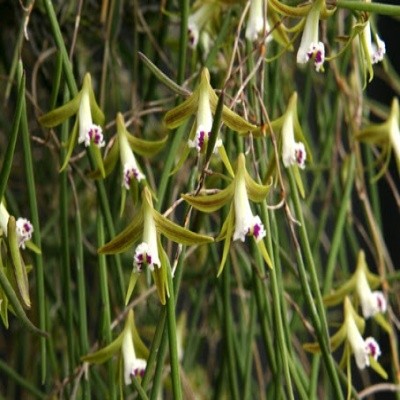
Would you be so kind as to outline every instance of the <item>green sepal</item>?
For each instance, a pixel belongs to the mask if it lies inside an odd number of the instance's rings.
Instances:
[[[234,178],[234,172],[225,149],[224,145],[220,145],[222,146],[218,147],[218,152],[225,167],[227,171],[232,178]]]
[[[296,184],[300,194],[303,199],[305,198],[305,192],[298,166],[297,165],[293,165],[291,166],[293,173],[293,175],[295,179]]]
[[[223,270],[229,251],[231,244],[231,239],[233,234],[234,226],[234,207],[232,203],[230,209],[230,210],[221,230],[220,234],[216,240],[221,240],[224,236],[225,238],[222,257],[220,265],[217,273],[217,277],[219,277]]]
[[[248,173],[246,169],[244,174],[245,178],[246,189],[248,196],[251,201],[256,202],[258,203],[263,201],[267,195],[269,191],[270,187],[270,185],[264,185],[256,183],[251,177]]]
[[[186,142],[180,158],[174,169],[171,171],[170,176],[174,175],[175,173],[179,171],[188,157],[189,153],[190,153],[190,149],[187,143],[188,142]]]
[[[186,96],[190,94],[190,92],[180,86],[173,81],[167,76],[141,52],[138,52],[139,57],[146,65],[150,70],[159,80],[161,82],[175,92],[180,95]],[[168,15],[166,10],[163,11]]]
[[[270,7],[278,13],[284,15],[288,17],[306,17],[308,14],[312,6],[311,4],[306,6],[298,7],[289,6],[282,3],[278,0],[270,0],[268,4]]]
[[[40,335],[44,337],[48,337],[48,334],[35,326],[33,324],[29,319],[20,303],[18,298],[10,282],[2,268],[0,268],[0,286],[3,290],[5,295],[8,299],[9,304],[8,308],[12,310],[26,328],[30,331],[36,334]]]
[[[140,274],[132,270],[130,277],[128,286],[125,298],[125,306],[127,305],[129,301],[136,284]]]
[[[67,143],[67,151],[63,164],[58,172],[62,172],[66,167],[72,155],[75,145],[77,141],[79,131],[78,126],[78,119],[76,119],[69,139]]]
[[[347,280],[345,283],[332,293],[328,294],[323,297],[323,301],[324,305],[328,307],[337,305],[338,304],[342,302],[345,297],[346,296],[355,290],[356,281],[355,280],[355,276],[353,275],[351,279]]]
[[[256,242],[257,247],[266,263],[270,269],[273,269],[273,264],[270,258],[264,242],[262,239],[260,241]]]
[[[117,352],[121,349],[122,344],[124,336],[124,330],[115,340],[105,347],[95,352],[86,355],[81,357],[81,361],[94,364],[101,364],[109,359]]]
[[[234,192],[234,185],[230,184],[228,187],[215,194],[209,195],[193,196],[182,194],[181,197],[192,206],[197,209],[203,212],[209,213],[214,212],[219,209],[224,205],[228,203],[233,196]]]
[[[39,122],[43,127],[47,128],[51,128],[56,126],[60,124],[64,121],[77,113],[79,109],[82,94],[80,91],[74,98],[62,106],[55,109],[39,117]]]
[[[268,18],[272,24],[270,25],[275,27],[272,31],[272,35],[275,40],[282,46],[286,48],[284,50],[293,51],[293,46],[284,29],[282,21],[278,16],[277,14],[272,8],[268,10]]]
[[[184,228],[177,224],[169,220],[163,216],[155,210],[153,212],[153,217],[158,231],[169,239],[177,243],[180,243],[184,245],[190,245],[208,243],[212,242],[215,240],[209,236],[196,233]]]
[[[155,141],[150,141],[138,138],[128,133],[127,136],[128,141],[133,151],[138,154],[145,157],[149,157],[153,156],[159,152],[163,148],[168,138],[166,135],[163,139]]]
[[[163,248],[159,236],[157,239],[158,243],[159,255],[161,264],[160,268],[155,268],[152,274],[156,285],[157,291],[161,304],[164,305],[166,304],[166,296],[170,297],[169,296],[169,292],[167,276],[167,268],[170,268],[169,263],[168,257]]]
[[[134,217],[131,223],[121,232],[113,239],[98,249],[98,254],[114,254],[118,253],[123,252],[129,249],[132,245],[134,243],[140,239],[143,229],[143,213],[139,211]]]
[[[121,195],[120,210],[120,217],[122,217],[124,209],[125,209],[126,199],[127,195],[127,191],[125,187],[122,187]]]
[[[207,145],[206,155],[205,156],[204,165],[207,165],[211,157],[214,152],[216,142],[217,142],[219,131],[220,130],[222,113],[224,97],[224,91],[222,91],[219,97],[215,113],[209,138]]]
[[[199,93],[196,89],[191,96],[182,103],[167,112],[163,120],[166,127],[170,129],[174,129],[179,126],[192,115],[196,113],[198,105]]]
[[[379,124],[371,124],[363,129],[355,133],[356,140],[362,141],[369,144],[381,145],[388,141],[389,133],[389,127],[386,122]]]
[[[315,342],[311,343],[304,343],[303,346],[302,346],[304,350],[313,354],[317,354],[321,352],[320,346],[318,342]]]
[[[374,315],[374,319],[389,335],[392,334],[392,330],[391,326],[388,322],[385,317],[382,313],[378,313]]]
[[[8,220],[8,224],[7,228],[8,232],[8,241],[11,259],[12,260],[13,270],[17,287],[22,301],[24,306],[29,309],[31,305],[29,293],[29,288],[27,272],[22,258],[20,253],[16,231],[16,222],[14,217],[10,216]]]
[[[97,166],[100,172],[102,178],[105,178],[105,170],[104,166],[101,152],[99,147],[91,142],[89,148],[91,149],[89,150],[93,156],[95,163]]]
[[[334,351],[345,341],[347,336],[346,325],[344,324],[342,324],[338,331],[330,338],[330,342],[331,350]]]
[[[374,371],[380,375],[383,379],[387,380],[388,378],[388,374],[378,361],[373,358],[375,357],[369,356],[370,366]]]
[[[89,98],[92,116],[93,122],[98,125],[102,127],[104,126],[105,122],[105,116],[103,112],[100,108],[95,99],[95,96],[92,88],[90,88],[89,94]]]
[[[0,315],[2,319],[4,325],[7,330],[9,326],[8,317],[8,299],[6,295],[2,289],[0,287]],[[0,270],[3,275],[6,275],[6,267],[5,269],[1,256],[0,259]]]
[[[38,255],[42,254],[41,251],[41,249],[34,243],[30,240],[25,242],[25,246],[30,250],[34,252],[34,253]]]
[[[106,156],[103,161],[103,164],[105,176],[108,176],[112,171],[115,167],[118,161],[119,157],[119,142],[118,138],[116,138],[114,143]],[[92,179],[98,179],[102,178],[102,174],[99,168],[97,168],[97,169],[88,173],[88,176]]]
[[[257,134],[259,131],[259,127],[249,122],[234,112],[224,105],[222,111],[222,120],[225,125],[229,127],[233,131],[243,135],[249,132],[253,132],[254,136],[260,136]],[[211,109],[214,115],[216,111],[218,101],[218,97],[210,85],[209,87],[209,96]]]

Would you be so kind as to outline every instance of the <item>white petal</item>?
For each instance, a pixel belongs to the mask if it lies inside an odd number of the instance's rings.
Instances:
[[[29,240],[31,240],[33,231],[33,226],[29,220],[25,218],[18,218],[16,222],[16,230],[19,247],[25,248],[25,242]]]
[[[132,334],[130,329],[126,330],[123,338],[122,347],[122,351],[124,366],[124,379],[125,385],[131,384],[132,380],[132,375],[137,376],[143,376],[146,366],[146,361],[142,359],[138,359],[136,356],[133,344],[133,339]]]
[[[369,354],[366,347],[365,342],[361,335],[359,331],[352,315],[348,315],[346,323],[347,323],[347,338],[349,342],[355,357],[356,363],[359,369],[363,369],[370,364],[369,361]]]
[[[88,131],[93,124],[90,106],[89,94],[84,90],[82,94],[81,100],[78,112],[79,126],[79,132],[78,143],[84,143],[86,140]]]
[[[310,11],[306,18],[305,26],[304,27],[300,45],[298,50],[297,57],[297,63],[307,63],[310,58],[309,53],[312,46],[318,44],[319,42],[318,27],[319,29],[319,17],[320,13],[318,8],[313,7]]]

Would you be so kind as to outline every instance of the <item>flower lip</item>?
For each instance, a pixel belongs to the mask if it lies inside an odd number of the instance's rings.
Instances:
[[[123,181],[122,183],[124,187],[129,191],[132,179],[134,179],[139,182],[146,177],[139,171],[139,170],[136,164],[137,163],[126,163],[124,164],[123,173]]]
[[[86,128],[86,130],[84,142],[86,147],[87,147],[92,143],[99,147],[104,147],[105,145],[104,137],[103,136],[101,127],[95,124],[92,124]]]
[[[245,241],[246,235],[252,235],[258,243],[266,234],[264,227],[258,215],[254,216],[251,209],[246,188],[245,178],[242,176],[243,172],[237,172],[234,196],[235,220],[235,228],[233,236],[233,241],[238,240]]]
[[[149,244],[145,242],[141,242],[136,248],[134,256],[134,267],[137,272],[141,272],[144,265],[147,265],[151,271],[154,271],[154,267],[160,267],[161,265],[157,252],[150,248]]]
[[[373,358],[373,359],[377,360],[381,353],[380,347],[376,340],[372,337],[367,337],[369,338],[366,338],[364,343],[367,354]]]
[[[31,240],[33,232],[33,226],[29,220],[25,218],[18,218],[16,222],[16,229],[19,247],[23,248],[24,250],[25,246],[25,242],[29,240]]]

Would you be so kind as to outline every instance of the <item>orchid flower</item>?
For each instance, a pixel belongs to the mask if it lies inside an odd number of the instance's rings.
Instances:
[[[127,250],[135,243],[139,242],[135,249],[133,260],[133,270],[129,287],[126,299],[129,300],[136,278],[146,265],[152,273],[156,284],[160,301],[164,304],[169,291],[167,284],[167,268],[169,268],[169,264],[167,256],[161,244],[160,237],[161,233],[172,241],[186,245],[197,245],[212,242],[214,238],[207,236],[192,232],[170,221],[154,209],[150,190],[145,186],[142,192],[142,203],[140,211],[135,215],[132,222],[124,230],[108,243],[101,247],[98,252],[102,254],[113,254],[122,252]]]
[[[381,291],[371,290],[371,286],[374,290],[380,285],[381,281],[380,277],[370,272],[365,259],[365,253],[361,250],[358,255],[356,269],[352,276],[341,286],[329,294],[324,296],[323,300],[325,305],[330,306],[334,306],[342,302],[346,296],[353,294],[356,295],[361,305],[362,313],[364,318],[374,317],[374,320],[388,332],[392,332],[390,326],[383,315],[386,311],[387,307],[387,302],[385,296]]]
[[[269,124],[263,127],[266,135],[272,130],[277,138],[277,142],[278,152],[280,153],[284,167],[292,169],[296,182],[297,186],[302,197],[306,196],[305,194],[299,169],[304,169],[306,159],[312,161],[311,152],[300,125],[297,112],[297,94],[295,91],[290,98],[285,113],[280,117],[274,120]],[[273,156],[270,161],[264,182],[266,182],[272,177],[277,177],[277,169],[275,156]]]
[[[217,210],[226,204],[231,203],[228,215],[216,240],[221,240],[225,238],[223,254],[219,268],[218,275],[222,272],[229,251],[231,239],[245,241],[246,236],[253,236],[259,250],[268,266],[272,269],[272,264],[263,240],[266,234],[266,232],[259,216],[253,214],[249,201],[260,202],[264,200],[269,190],[269,186],[260,185],[253,180],[248,173],[245,166],[245,158],[244,154],[240,154],[238,158],[236,171],[233,179],[230,185],[216,194],[196,196],[188,195],[181,195],[185,200],[195,208],[203,212],[211,213]]]
[[[323,71],[323,65],[325,58],[325,51],[324,44],[319,39],[319,22],[322,3],[318,0],[312,6],[307,15],[299,49],[297,53],[297,63],[302,64],[307,63],[311,59],[313,59],[315,68],[317,72]]]
[[[386,380],[387,374],[377,360],[381,353],[380,347],[377,342],[373,337],[363,338],[362,334],[365,328],[365,320],[357,314],[352,305],[348,296],[344,297],[344,321],[338,330],[330,339],[330,344],[332,351],[335,351],[340,345],[344,343],[344,350],[340,365],[343,369],[349,365],[350,354],[354,354],[357,367],[361,370],[368,366],[370,366]],[[302,346],[308,351],[315,353],[320,352],[320,347],[318,343],[307,343]]]
[[[90,74],[88,72],[84,78],[82,88],[74,98],[62,106],[43,115],[39,119],[40,124],[47,128],[52,128],[60,124],[75,114],[77,117],[70,137],[68,141],[68,148],[66,157],[61,168],[61,172],[66,167],[71,156],[76,143],[84,143],[86,147],[92,148],[95,159],[98,166],[104,176],[104,171],[99,148],[105,146],[104,136],[103,138],[102,127],[106,118],[96,102],[94,93],[92,87]]]
[[[4,256],[8,258],[3,267],[3,260],[0,260],[0,267],[6,272],[9,265],[13,275],[12,285],[16,284],[17,290],[23,303],[26,308],[30,308],[31,305],[29,291],[29,285],[26,266],[20,253],[20,249],[25,249],[26,246],[35,252],[39,254],[40,250],[31,242],[33,231],[33,226],[29,220],[25,218],[18,218],[17,220],[9,214],[3,202],[0,202],[0,226],[3,236],[8,239],[2,243],[6,244],[4,251]],[[2,311],[0,308],[0,314],[2,315],[3,321],[7,321],[7,300],[5,300],[6,308]]]
[[[378,171],[377,178],[378,178],[384,173],[390,160],[391,150],[393,149],[397,165],[398,171],[400,174],[400,139],[399,118],[400,120],[399,103],[398,98],[394,97],[392,102],[390,111],[387,119],[385,122],[376,124],[376,123],[368,125],[363,129],[355,134],[356,139],[363,142],[381,147],[382,148],[382,152],[378,159],[379,162],[384,162],[379,173]]]
[[[256,41],[259,36],[264,32],[264,29],[269,32],[270,28],[266,17],[267,7],[267,0],[250,0],[250,5],[249,14],[246,26],[245,36],[248,40],[252,41]],[[271,36],[267,36],[267,40],[271,40]]]
[[[192,14],[189,15],[188,22],[188,34],[189,40],[188,40],[190,48],[194,48],[198,45],[200,35],[204,28],[210,21],[215,13],[219,11],[219,6],[217,2],[209,2],[206,1],[202,2],[197,2],[199,5]]]
[[[175,171],[183,164],[187,157],[190,148],[194,148],[202,154],[206,153],[208,143],[210,138],[211,128],[213,124],[213,116],[216,111],[218,101],[218,97],[214,90],[211,86],[209,73],[207,69],[203,68],[200,76],[200,80],[199,84],[190,96],[184,102],[167,112],[164,118],[165,125],[170,129],[174,129],[178,127],[194,114],[196,119],[190,134],[188,142]],[[260,135],[260,130],[258,126],[250,123],[227,107],[223,105],[221,121],[233,131],[245,136],[251,131],[255,136]],[[213,151],[218,151],[225,164],[229,164],[221,140],[216,139]]]
[[[95,352],[82,357],[82,361],[95,364],[99,364],[103,363],[112,357],[117,353],[120,353],[123,363],[123,373],[125,386],[132,383],[132,377],[143,377],[147,364],[146,359],[149,353],[145,345],[142,341],[137,331],[134,321],[134,317],[132,309],[130,309],[126,319],[124,328],[117,338],[107,346]],[[137,357],[138,352],[142,358]]]
[[[25,249],[25,242],[31,240],[33,232],[33,225],[28,219],[19,217],[16,221],[16,230],[18,245],[20,248]],[[8,224],[10,215],[5,207],[3,201],[0,204],[0,226],[5,236],[7,236],[8,228]]]

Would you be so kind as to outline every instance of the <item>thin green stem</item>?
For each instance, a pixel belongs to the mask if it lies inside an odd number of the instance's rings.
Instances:
[[[25,96],[22,102],[22,115],[21,120],[22,138],[24,154],[25,172],[27,184],[27,191],[31,214],[32,223],[34,227],[33,238],[33,242],[41,249],[41,240],[39,219],[34,172],[34,167],[31,148],[30,137],[26,108]],[[39,313],[39,329],[46,332],[46,296],[44,284],[44,271],[42,254],[34,254],[36,277],[37,293]],[[47,360],[46,353],[46,342],[44,336],[40,340],[41,362],[41,382],[44,383],[46,379]],[[23,71],[21,69],[18,75],[19,82],[23,82],[23,77],[19,74]]]
[[[335,229],[333,235],[331,246],[326,265],[326,273],[324,281],[323,292],[324,294],[328,293],[332,285],[333,275],[339,249],[342,243],[343,231],[346,220],[347,211],[351,202],[351,195],[353,186],[355,171],[355,158],[353,154],[349,161],[349,165],[346,183],[343,194],[341,198],[341,202],[338,214],[337,213]]]
[[[349,9],[353,11],[361,11],[380,14],[394,16],[400,16],[400,6],[386,4],[374,2],[363,2],[359,0],[336,0],[334,3],[335,7]]]
[[[99,275],[99,280],[101,296],[102,333],[102,337],[106,345],[112,342],[111,319],[111,313],[108,286],[107,268],[106,261],[106,256],[100,254],[98,255]],[[109,394],[111,399],[117,399],[117,392],[115,384],[115,365],[113,360],[107,361],[108,367]],[[97,241],[98,247],[101,247],[105,242],[103,219],[99,213],[97,219]]]
[[[167,325],[168,329],[169,349],[170,360],[171,370],[171,376],[173,393],[174,399],[178,400],[182,400],[182,394],[180,378],[179,365],[178,353],[177,338],[176,326],[175,309],[175,296],[174,292],[171,271],[168,267],[167,275],[168,283],[168,287],[171,288],[169,297],[167,297],[167,302],[166,306],[167,310]]]
[[[305,298],[309,308],[320,345],[327,370],[337,399],[344,399],[334,362],[330,351],[329,344],[328,328],[321,293],[309,242],[301,205],[293,172],[289,167],[288,172],[289,181],[291,192],[291,198],[294,205],[296,218],[299,222],[301,248],[296,244],[296,253],[298,264],[298,269],[300,278],[304,292]],[[305,267],[306,265],[315,298],[312,296]],[[304,266],[303,256],[301,250],[303,250],[306,262]]]

